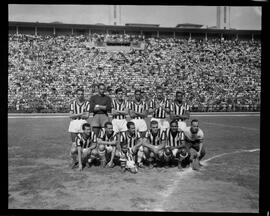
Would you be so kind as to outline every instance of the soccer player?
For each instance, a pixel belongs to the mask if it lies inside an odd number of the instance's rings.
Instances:
[[[105,90],[105,85],[101,83],[100,83],[98,87],[99,87],[99,94],[95,95],[93,95],[90,99],[90,112],[93,113],[92,125],[93,129],[93,130],[98,137],[101,128],[104,128],[105,125],[106,124],[104,123],[109,121],[108,113],[111,113],[111,107],[112,101],[110,97],[104,94]]]
[[[123,98],[123,91],[121,88],[117,88],[115,92],[116,94],[116,98],[112,100],[112,116],[113,118],[112,123],[113,127],[113,131],[117,133],[120,132],[126,131],[127,129],[127,123],[126,116],[128,113],[128,105],[127,101]]]
[[[141,90],[137,89],[135,91],[135,99],[130,102],[129,105],[129,113],[132,120],[130,121],[134,122],[136,131],[139,131],[141,136],[144,137],[147,130],[147,125],[145,120],[143,119],[147,117],[147,111],[148,109],[147,104],[146,102],[142,100],[142,97]]]
[[[190,150],[195,150],[195,152],[191,152],[191,159],[193,160],[193,164],[197,158],[199,162],[205,155],[206,154],[204,145],[203,143],[204,139],[204,135],[203,131],[199,128],[199,123],[197,119],[193,119],[191,122],[191,126],[187,127],[183,130],[185,137],[185,141],[186,145],[189,149]],[[194,170],[194,165],[193,168]]]
[[[127,146],[127,147],[132,154],[134,160],[136,161],[136,159],[135,158],[138,152],[139,148],[143,149],[142,144],[142,140],[140,134],[135,130],[135,126],[134,122],[131,122],[131,121],[127,123],[127,131],[121,133],[120,136],[120,147],[128,145]],[[142,166],[141,160],[139,160],[139,165]]]
[[[178,121],[178,125],[179,129],[183,130],[187,125],[186,124],[186,120],[190,118],[190,109],[189,105],[185,102],[183,102],[183,93],[179,91],[177,91],[175,96],[175,100],[171,103],[171,112],[170,114],[171,120],[176,120]]]
[[[116,134],[113,130],[113,126],[111,122],[106,122],[105,124],[105,128],[102,128],[99,135],[97,139],[98,146],[99,156],[101,160],[101,164],[104,168],[106,165],[106,155],[111,155],[110,160],[107,165],[111,168],[114,166],[113,161],[115,156],[116,150],[116,146],[118,150],[119,149],[120,149],[117,133]]]
[[[160,87],[156,87],[158,88],[156,89],[157,93],[156,97],[151,100],[150,102],[149,109],[149,113],[152,114],[153,112],[153,116],[151,119],[152,122],[153,120],[158,122],[158,126],[161,130],[165,130],[169,128],[169,123],[166,119],[166,116],[170,114],[170,104],[168,99],[164,98],[163,91],[164,90]]]
[[[127,170],[134,174],[137,173],[137,168],[134,159],[132,150],[129,148],[127,143],[124,143],[121,147],[121,149],[119,153],[119,158],[121,167],[121,171],[122,173],[126,171]]]
[[[89,118],[90,105],[88,101],[85,100],[84,95],[84,90],[80,88],[76,90],[76,98],[70,105],[70,114],[69,116],[71,120],[70,123],[68,131],[70,133],[71,137],[72,144],[72,148],[76,147],[75,138],[77,135],[77,134],[82,132],[82,124],[87,123],[87,119]]]
[[[82,165],[88,163],[88,159],[89,159],[92,152],[96,147],[96,143],[97,141],[96,136],[92,130],[91,132],[91,127],[89,123],[84,123],[82,126],[82,128],[83,132],[78,134],[77,135],[75,139],[76,146],[73,146],[71,150],[71,152],[73,159],[73,164],[72,168],[74,168],[78,163],[79,167],[78,169],[81,171],[83,167]]]
[[[178,124],[177,120],[174,120],[170,122],[170,127],[171,128],[166,131],[166,146],[164,152],[164,160],[166,164],[167,165],[174,160],[178,160],[178,167],[181,171],[183,167],[184,167],[188,165],[190,161],[190,155],[184,141],[184,132],[178,128]]]
[[[164,150],[166,143],[166,132],[161,130],[162,129],[158,128],[158,122],[154,120],[150,122],[150,128],[146,133],[146,135],[143,142],[144,149],[143,149],[145,157],[147,158],[151,169],[153,167],[152,162],[154,162],[156,166],[156,164],[155,162],[163,157]]]

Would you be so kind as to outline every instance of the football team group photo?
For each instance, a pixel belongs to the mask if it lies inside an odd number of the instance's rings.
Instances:
[[[263,197],[260,192],[264,186],[259,175],[265,173],[261,167],[261,134],[262,48],[262,11],[264,3],[258,2],[251,5],[166,5],[42,4],[8,4],[8,11],[8,139],[7,143],[8,167],[8,210],[16,212],[22,210],[67,210],[84,211],[165,212],[196,212],[257,213],[263,211]]]
[[[196,119],[192,119],[188,128],[186,121],[189,121],[190,114],[189,105],[183,101],[184,94],[178,90],[175,94],[175,100],[171,102],[164,96],[162,88],[156,88],[157,96],[148,103],[142,99],[142,95],[140,90],[135,90],[134,100],[128,102],[124,97],[123,91],[120,87],[115,90],[115,97],[113,100],[108,96],[104,94],[105,88],[105,84],[98,84],[98,93],[90,98],[90,102],[84,99],[84,90],[78,88],[76,92],[77,97],[70,106],[70,118],[71,120],[69,128],[72,144],[71,152],[72,160],[72,168],[78,166],[79,171],[86,167],[90,167],[97,160],[102,167],[112,167],[116,164],[120,164],[122,173],[128,170],[134,173],[140,168],[158,166],[168,166],[176,163],[180,171],[191,164],[193,169],[197,170],[202,165],[198,162],[205,156],[205,149],[203,145],[204,133],[199,127],[199,121]],[[152,116],[149,127],[148,128],[145,119],[150,113]],[[90,113],[94,113],[91,123],[87,122]],[[126,120],[129,114],[131,120]],[[170,122],[166,119],[169,115]],[[111,122],[109,116],[113,116]]]

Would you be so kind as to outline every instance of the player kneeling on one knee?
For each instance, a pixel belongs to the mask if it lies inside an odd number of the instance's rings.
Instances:
[[[96,136],[92,130],[91,132],[91,127],[89,123],[84,123],[82,126],[82,128],[83,132],[78,134],[75,139],[76,146],[72,147],[71,152],[71,153],[73,160],[74,166],[78,161],[79,169],[80,170],[82,170],[84,164],[88,163],[88,159],[90,158],[92,150],[96,148],[96,144],[97,140],[96,141]]]
[[[101,130],[98,138],[97,137],[97,141],[99,146],[99,155],[101,162],[101,164],[104,168],[106,165],[106,156],[110,155],[110,160],[108,163],[108,167],[112,168],[114,166],[113,161],[115,156],[116,150],[116,148],[120,148],[117,146],[119,146],[118,135],[113,131],[113,127],[111,122],[106,122],[105,125],[105,129],[103,129]]]
[[[185,140],[186,144],[189,148],[189,151],[191,151],[192,167],[194,170],[198,170],[200,165],[200,161],[205,155],[205,148],[203,142],[204,138],[204,134],[202,130],[199,127],[199,123],[197,119],[193,119],[191,122],[191,126],[184,129]]]
[[[137,157],[137,162],[139,167],[142,167],[143,152],[142,139],[140,133],[136,131],[135,127],[135,123],[131,121],[128,121],[126,127],[127,125],[127,131],[120,133],[120,146],[126,146],[127,144],[127,148],[131,150],[133,158],[135,158],[134,159],[136,163],[136,155]]]
[[[151,163],[152,162],[160,159],[160,156],[161,158],[163,154],[163,150],[166,144],[166,135],[165,131],[161,131],[158,127],[158,122],[156,121],[151,121],[150,126],[150,130],[147,131],[145,137],[143,144],[144,147],[146,147],[145,152],[146,157],[147,157],[149,162]]]
[[[130,147],[129,149],[127,144],[125,144],[121,146],[120,154],[120,158],[119,158],[121,165],[121,171],[124,172],[127,170],[134,174],[138,172],[137,166],[136,166],[134,158],[134,153],[133,153],[131,148]]]
[[[167,157],[167,163],[176,162],[178,163],[178,168],[181,169],[183,164],[182,163],[183,157],[180,157],[181,153],[185,147],[184,132],[178,128],[178,121],[176,120],[174,120],[170,122],[170,128],[166,130],[166,149],[165,147],[168,156]],[[186,157],[184,158],[188,157],[188,153],[187,155],[183,154]],[[166,154],[164,157],[166,158]]]

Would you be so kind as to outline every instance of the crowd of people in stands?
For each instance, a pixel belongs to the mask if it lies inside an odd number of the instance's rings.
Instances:
[[[15,35],[10,33],[9,37],[8,96],[8,106],[10,111],[14,110],[27,112],[65,112],[69,110],[70,101],[74,99],[74,90],[79,86],[84,88],[87,99],[95,93],[96,85],[101,82],[107,86],[107,94],[113,97],[115,88],[121,87],[125,89],[126,97],[132,99],[135,89],[141,89],[144,93],[144,99],[147,101],[155,95],[155,89],[157,85],[163,87],[168,98],[173,100],[175,92],[179,90],[185,92],[186,101],[190,104],[192,111],[260,111],[261,73],[261,41],[228,40],[216,39],[201,40],[165,38],[149,38],[121,36],[117,35],[122,41],[128,39],[144,41],[143,49],[131,49],[114,52],[93,45],[90,41],[94,41],[98,38],[100,43],[106,39],[116,38],[116,36],[101,35],[95,34],[95,40],[90,40],[88,36],[79,35],[47,36],[38,36],[21,34]]]

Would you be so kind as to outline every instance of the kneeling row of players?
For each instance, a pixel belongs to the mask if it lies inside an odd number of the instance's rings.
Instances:
[[[167,167],[175,164],[181,170],[191,164],[193,169],[198,170],[201,165],[200,160],[205,156],[205,149],[203,143],[204,136],[203,132],[198,126],[198,120],[195,119],[191,121],[191,126],[187,127],[183,130],[178,129],[178,121],[171,121],[169,129],[162,131],[158,128],[158,122],[154,121],[150,121],[150,129],[143,135],[135,131],[135,126],[133,122],[127,122],[127,131],[115,133],[111,122],[107,122],[104,127],[100,132],[97,138],[89,123],[84,123],[82,126],[83,132],[78,134],[76,137],[75,142],[71,149],[71,155],[73,160],[72,164],[72,168],[78,167],[78,170],[82,170],[84,166],[89,167],[94,164],[99,164],[103,167],[109,167],[111,168],[118,164],[121,166],[121,171],[124,172],[127,170],[133,173],[137,172],[138,168],[143,168],[148,165],[151,168],[155,166],[163,166]]]

